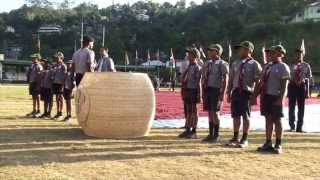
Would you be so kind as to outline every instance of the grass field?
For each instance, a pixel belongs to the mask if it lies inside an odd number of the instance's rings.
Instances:
[[[175,138],[180,130],[158,129],[152,130],[150,136],[142,139],[128,140],[101,140],[84,136],[79,127],[49,120],[38,120],[24,118],[25,114],[31,111],[30,100],[27,95],[26,86],[0,86],[0,180],[16,179],[120,179],[239,179],[320,179],[320,134],[294,134],[286,133],[283,155],[259,154],[254,150],[263,142],[264,136],[262,132],[254,132],[250,137],[251,146],[244,150],[228,148],[221,145],[210,145],[201,143],[200,140],[182,140]],[[225,129],[222,133],[223,140],[230,138],[231,131]],[[200,137],[206,136],[206,130],[200,130]]]

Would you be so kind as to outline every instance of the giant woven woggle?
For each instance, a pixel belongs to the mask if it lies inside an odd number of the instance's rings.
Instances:
[[[155,115],[155,97],[152,84],[149,78],[146,74],[138,73],[86,73],[76,93],[76,111],[79,124],[87,135],[100,138],[136,138],[148,135]]]

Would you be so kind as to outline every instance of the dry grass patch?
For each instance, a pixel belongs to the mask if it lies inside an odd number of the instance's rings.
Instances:
[[[134,179],[258,179],[320,179],[320,134],[297,134],[287,133],[284,147],[285,153],[281,155],[258,154],[255,150],[263,141],[265,135],[261,132],[254,132],[250,137],[251,147],[245,150],[227,148],[221,145],[214,145],[204,144],[197,140],[183,140],[175,138],[181,130],[163,129],[153,129],[149,137],[131,140],[104,140],[91,138],[84,135],[79,127],[49,120],[38,120],[25,118],[24,115],[31,110],[30,102],[25,86],[0,86],[0,179]],[[231,132],[225,129],[221,134],[224,140],[230,138]],[[200,130],[200,137],[206,136],[206,130]]]

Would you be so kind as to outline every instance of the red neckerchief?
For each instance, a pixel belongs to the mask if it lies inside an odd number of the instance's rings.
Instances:
[[[264,94],[266,92],[267,88],[267,82],[270,76],[271,71],[271,67],[281,62],[279,61],[274,61],[276,62],[272,62],[272,64],[268,66],[265,70],[264,74],[263,75],[262,82],[263,80],[263,87],[262,89]]]
[[[296,79],[295,83],[298,85],[300,85],[301,79],[301,74],[302,70],[301,69],[302,64],[300,61],[297,65],[297,68],[295,72],[295,81]]]

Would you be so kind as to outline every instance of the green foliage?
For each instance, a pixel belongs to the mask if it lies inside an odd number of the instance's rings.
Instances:
[[[256,46],[256,57],[261,60],[261,51],[259,50],[264,42],[269,46],[282,42],[289,51],[288,60],[292,59],[292,51],[300,45],[302,37],[306,40],[307,50],[307,57],[315,66],[320,67],[318,60],[320,53],[316,50],[320,48],[318,44],[319,40],[318,34],[320,27],[318,23],[309,22],[302,24],[283,24],[283,17],[292,16],[303,9],[306,5],[313,1],[296,0],[207,0],[201,5],[192,4],[188,7],[185,0],[180,0],[174,5],[169,3],[159,4],[152,1],[140,1],[130,6],[117,4],[100,10],[97,5],[86,3],[81,4],[74,8],[70,8],[72,1],[68,0],[59,3],[51,0],[27,0],[26,5],[9,13],[0,13],[0,43],[5,41],[23,47],[23,54],[21,58],[27,58],[34,50],[34,35],[41,25],[61,25],[64,31],[60,34],[41,34],[41,52],[44,57],[50,57],[57,50],[63,51],[67,58],[71,58],[74,50],[74,43],[77,42],[77,47],[80,47],[80,30],[82,18],[85,24],[85,33],[93,36],[96,41],[96,52],[102,45],[102,28],[106,26],[106,35],[105,42],[117,64],[124,64],[124,50],[129,52],[130,59],[134,59],[135,51],[138,50],[140,58],[146,59],[147,49],[153,54],[158,49],[164,53],[167,58],[172,47],[176,57],[180,58],[184,57],[184,47],[193,43],[205,46],[219,41],[226,49],[229,41],[234,44],[244,40],[252,40]],[[6,26],[12,26],[17,30],[15,34],[5,32]],[[141,17],[149,17],[142,20]]]

